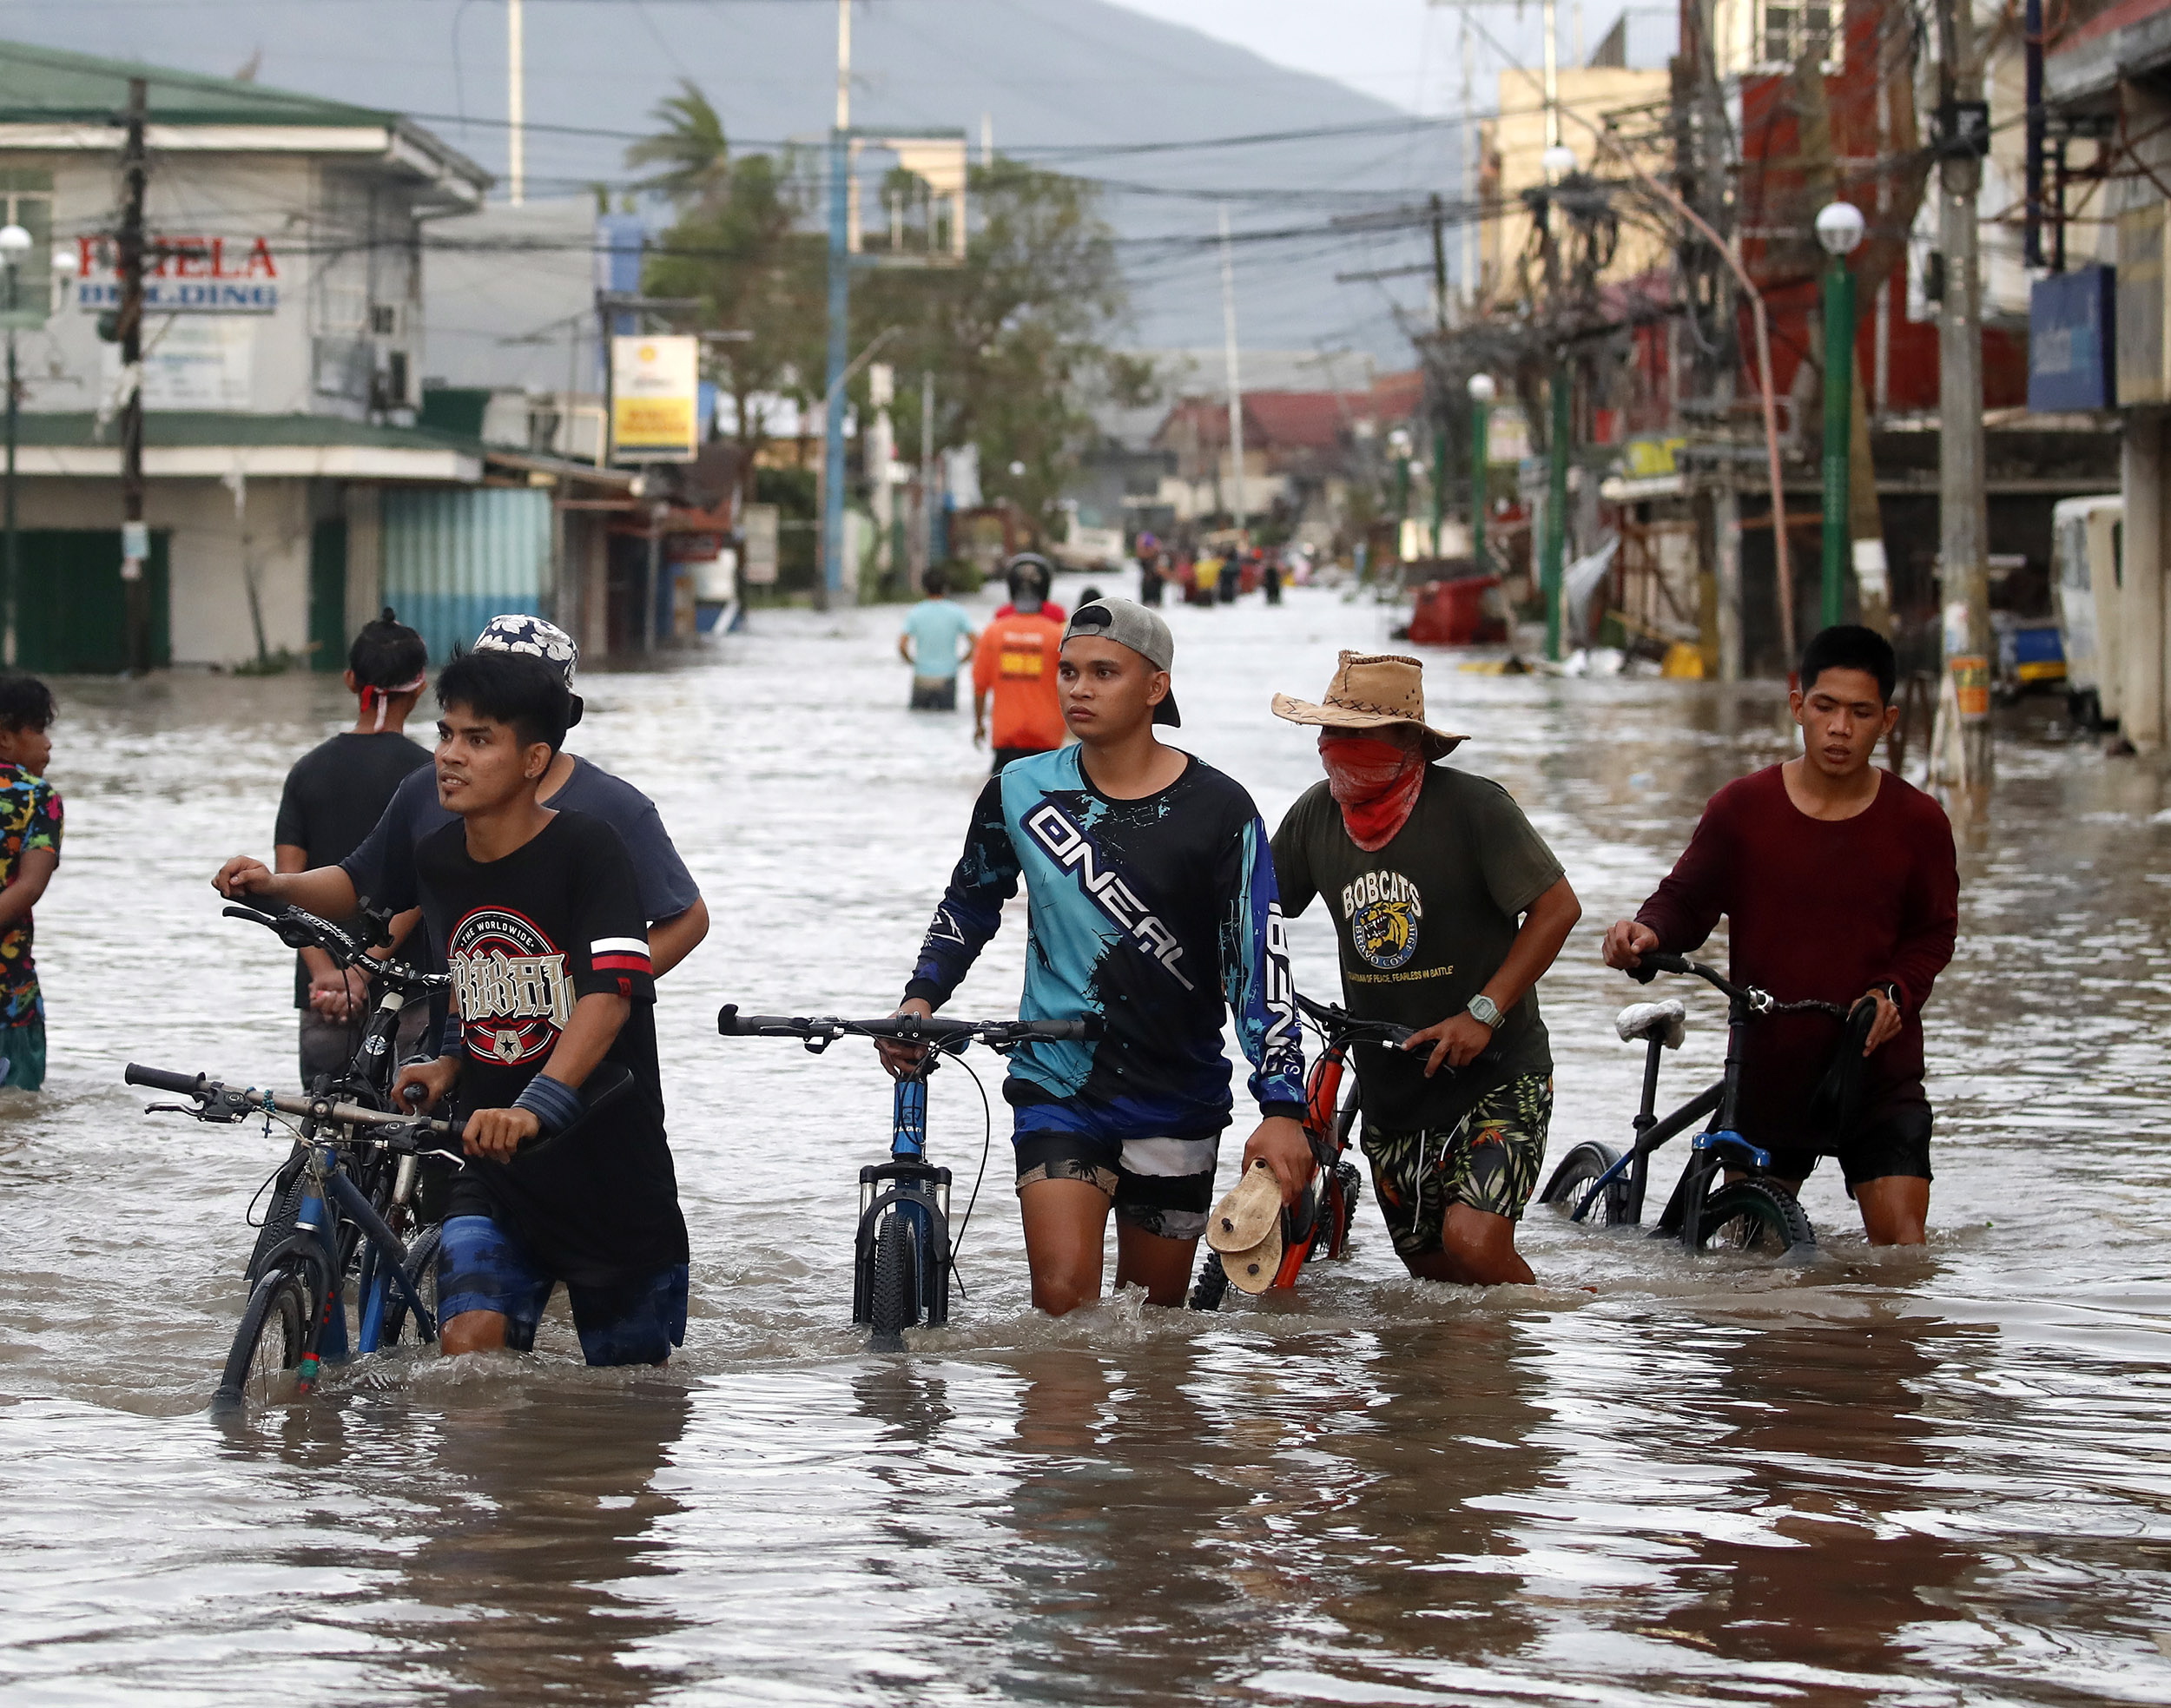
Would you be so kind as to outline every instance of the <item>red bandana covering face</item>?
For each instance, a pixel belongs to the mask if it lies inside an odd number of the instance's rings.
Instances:
[[[1375,852],[1394,839],[1407,821],[1421,792],[1426,764],[1423,755],[1384,740],[1323,733],[1318,743],[1332,795],[1341,809],[1346,830],[1361,850]]]

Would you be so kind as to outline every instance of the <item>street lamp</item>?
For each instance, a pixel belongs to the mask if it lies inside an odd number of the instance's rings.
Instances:
[[[1388,443],[1396,464],[1396,553],[1400,556],[1404,526],[1408,521],[1410,479],[1410,459],[1413,449],[1413,438],[1405,427],[1397,426],[1388,434]]]
[[[1850,463],[1855,324],[1854,280],[1845,260],[1863,241],[1865,218],[1854,204],[1837,201],[1822,208],[1814,219],[1817,238],[1831,258],[1822,280],[1825,322],[1825,353],[1821,611],[1823,626],[1829,627],[1844,621],[1844,594],[1850,555]]]
[[[1565,346],[1557,353],[1549,384],[1548,484],[1540,568],[1540,581],[1547,625],[1546,653],[1548,660],[1558,662],[1561,656],[1563,623],[1561,609],[1565,574],[1570,440],[1573,431],[1574,373]],[[1541,160],[1549,185],[1557,185],[1578,169],[1574,150],[1558,141],[1546,149]],[[1550,290],[1561,288],[1553,232],[1554,208],[1549,196],[1543,208],[1547,223],[1547,283]]]
[[[1541,166],[1549,182],[1556,182],[1574,173],[1578,167],[1578,158],[1573,148],[1564,143],[1557,142],[1545,148],[1541,156]]]
[[[1489,409],[1497,396],[1497,386],[1490,375],[1480,372],[1470,378],[1466,388],[1472,405],[1471,542],[1475,571],[1481,576],[1486,570],[1486,515],[1488,500],[1488,489]]]

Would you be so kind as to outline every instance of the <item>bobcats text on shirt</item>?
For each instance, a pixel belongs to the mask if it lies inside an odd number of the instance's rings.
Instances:
[[[471,1158],[454,1185],[453,1213],[488,1214],[562,1280],[598,1286],[632,1282],[687,1259],[686,1237],[665,1131],[653,1019],[653,979],[637,884],[625,848],[610,825],[580,812],[561,809],[531,842],[497,861],[478,861],[467,852],[465,823],[456,821],[415,846],[416,876],[431,929],[446,946],[461,1041],[460,1110],[508,1107],[546,1063],[582,997],[601,994],[627,998],[631,1010],[604,1059],[628,1068],[637,1087],[541,1151],[502,1164]]]

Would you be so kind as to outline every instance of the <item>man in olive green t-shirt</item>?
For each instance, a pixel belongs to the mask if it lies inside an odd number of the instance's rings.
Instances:
[[[1336,929],[1346,1007],[1355,1015],[1418,1029],[1402,1052],[1362,1044],[1353,1052],[1364,1113],[1363,1144],[1396,1251],[1413,1276],[1481,1284],[1533,1280],[1513,1236],[1542,1162],[1552,1104],[1552,1058],[1534,989],[1581,913],[1558,861],[1506,791],[1492,781],[1435,763],[1462,741],[1425,722],[1419,661],[1346,652],[1323,702],[1274,696],[1277,716],[1323,728],[1319,746],[1329,776],[1293,804],[1271,842],[1283,911],[1299,915],[1316,895],[1325,897]]]

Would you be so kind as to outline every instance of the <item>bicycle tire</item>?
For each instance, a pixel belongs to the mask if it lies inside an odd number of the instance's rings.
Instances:
[[[1336,1164],[1335,1171],[1339,1184],[1341,1202],[1337,1250],[1343,1257],[1348,1255],[1352,1240],[1356,1209],[1362,1190],[1363,1172],[1353,1164],[1345,1161]]]
[[[1764,1179],[1742,1179],[1720,1187],[1706,1199],[1699,1229],[1697,1250],[1720,1249],[1769,1256],[1781,1261],[1796,1260],[1816,1249],[1815,1234],[1804,1210],[1792,1194]]]
[[[883,1218],[876,1234],[869,1300],[869,1322],[873,1350],[903,1351],[902,1329],[918,1324],[919,1282],[913,1236],[902,1217],[893,1212]]]
[[[442,1224],[433,1224],[423,1230],[408,1247],[403,1269],[409,1281],[429,1308],[433,1319],[438,1313],[437,1258],[442,1237]],[[381,1344],[387,1349],[397,1345],[406,1332],[412,1316],[405,1295],[394,1287],[386,1303]],[[419,1343],[432,1343],[436,1335],[424,1336],[417,1322],[413,1338]]]
[[[1571,1217],[1593,1184],[1620,1160],[1620,1153],[1599,1141],[1587,1141],[1574,1147],[1556,1168],[1540,1196],[1540,1203],[1551,1206],[1565,1217]],[[1625,1211],[1626,1180],[1618,1175],[1580,1220],[1579,1225],[1598,1227],[1618,1225],[1627,1220]]]
[[[1189,1297],[1189,1308],[1197,1311],[1211,1312],[1219,1310],[1227,1293],[1229,1282],[1218,1252],[1209,1251],[1201,1263],[1198,1276]]]
[[[310,1302],[303,1283],[292,1269],[280,1269],[260,1279],[245,1307],[215,1393],[214,1405],[223,1408],[264,1408],[293,1397],[307,1335]]]

